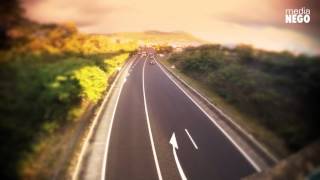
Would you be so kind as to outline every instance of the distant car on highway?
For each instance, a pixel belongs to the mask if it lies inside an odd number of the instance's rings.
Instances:
[[[155,60],[150,60],[149,63],[150,65],[154,65],[155,64]]]

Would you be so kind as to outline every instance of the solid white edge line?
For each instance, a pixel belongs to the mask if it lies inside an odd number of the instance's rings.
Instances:
[[[234,121],[220,109],[215,105],[212,103],[205,97],[195,89],[189,85],[182,79],[177,76],[177,80],[178,79],[184,83],[182,84],[184,84],[198,95],[203,99],[209,104],[215,108],[220,113],[230,122],[239,130],[246,136],[266,154],[272,161],[277,162],[280,160],[276,157],[268,150],[259,142],[249,133],[246,131],[238,124]]]
[[[109,130],[107,135],[107,139],[105,148],[105,152],[103,158],[103,163],[101,171],[102,172],[101,175],[101,180],[104,180],[106,175],[107,159],[108,152],[109,148],[111,133],[113,125],[115,113],[116,113],[118,102],[120,98],[120,94],[121,95],[124,83],[123,81],[121,84],[120,82],[120,88],[119,93],[117,97],[115,106],[112,114],[111,121],[109,126]]]
[[[157,155],[156,152],[151,128],[150,123],[148,112],[146,100],[145,89],[145,77],[144,79],[145,70],[146,58],[143,65],[142,76],[143,95],[144,101],[145,112],[146,116],[148,129],[149,133],[149,136],[151,144],[153,154],[155,163],[158,176],[159,180],[162,180],[162,177],[160,168]]]
[[[121,70],[119,73],[119,74],[113,82],[111,86],[103,100],[94,119],[87,135],[85,138],[84,143],[80,151],[80,152],[76,165],[75,169],[72,175],[72,180],[76,180],[78,177],[80,169],[80,165],[81,165],[83,160],[84,154],[86,150],[90,140],[93,134],[93,132],[100,116],[102,111],[104,108],[107,101],[108,100],[111,93],[122,72]],[[122,66],[125,67],[125,66],[126,65]]]
[[[156,60],[157,65],[160,67],[160,68],[166,75],[181,91],[197,106],[218,128],[229,140],[250,163],[256,170],[256,171],[261,172],[261,168],[257,165],[245,151],[232,139],[230,135],[226,133],[223,129],[208,113],[194,100],[192,98],[189,94],[186,93],[184,89],[173,80],[161,66]]]
[[[185,131],[190,139],[196,150],[197,149],[198,151],[198,147],[193,139],[189,133],[187,129],[185,129]]]

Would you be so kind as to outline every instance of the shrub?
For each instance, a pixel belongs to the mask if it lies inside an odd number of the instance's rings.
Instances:
[[[250,46],[242,45],[231,48],[222,47],[213,45],[214,46],[204,46],[189,48],[182,52],[173,54],[168,61],[173,64],[184,73],[190,77],[199,81],[204,84],[238,109],[243,113],[255,118],[257,122],[268,128],[284,139],[288,146],[292,150],[296,150],[320,136],[319,132],[314,128],[319,126],[318,120],[319,116],[316,109],[319,105],[320,99],[320,61],[320,57],[310,57],[303,55],[295,56],[288,52],[271,52],[255,49]]]
[[[77,79],[81,88],[81,96],[91,101],[96,102],[100,99],[107,86],[107,78],[106,73],[99,68],[97,67],[82,67],[82,68],[74,72],[75,79]]]

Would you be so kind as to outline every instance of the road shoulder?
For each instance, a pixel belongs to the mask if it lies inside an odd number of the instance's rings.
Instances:
[[[103,175],[104,158],[106,150],[106,145],[111,125],[112,115],[117,103],[116,102],[121,91],[123,83],[125,80],[126,75],[135,58],[133,56],[122,68],[113,83],[109,91],[105,97],[97,114],[94,121],[91,125],[89,132],[85,140],[82,151],[79,156],[78,162],[73,175],[73,179],[86,179],[95,180],[102,179]]]
[[[258,165],[261,170],[265,169],[271,166],[276,163],[278,159],[256,140],[247,132],[237,124],[233,122],[231,118],[227,116],[219,109],[207,100],[207,98],[200,94],[198,91],[191,87],[173,71],[166,65],[160,60],[159,64],[163,69],[175,82],[179,86],[205,111],[209,116],[214,117],[215,121],[232,139],[251,159]]]

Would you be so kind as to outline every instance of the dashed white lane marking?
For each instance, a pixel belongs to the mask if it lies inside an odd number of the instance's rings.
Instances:
[[[178,84],[173,79],[161,66],[157,61],[156,62],[158,66],[164,73],[179,89],[195,104],[208,118],[226,137],[247,160],[254,168],[256,171],[261,172],[261,169],[253,160],[233,139],[216,121],[191,97],[182,87]]]
[[[187,134],[192,143],[196,150],[197,149],[198,151],[198,147],[193,139],[187,129],[185,129],[185,131]]]

